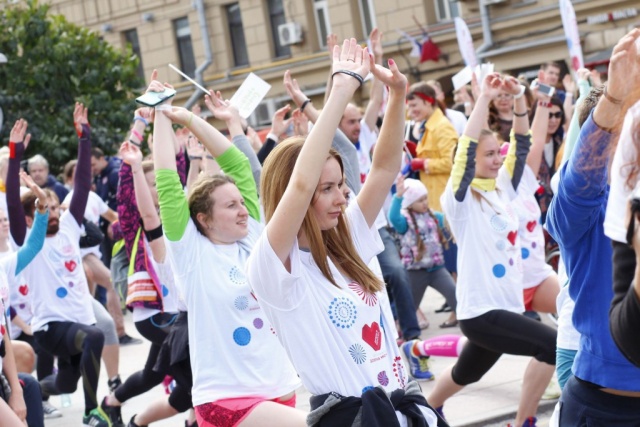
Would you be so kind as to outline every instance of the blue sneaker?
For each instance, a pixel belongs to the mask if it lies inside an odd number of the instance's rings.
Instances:
[[[435,379],[435,376],[430,372],[428,363],[429,357],[427,356],[415,356],[413,353],[413,347],[418,340],[411,340],[401,345],[401,350],[404,354],[408,363],[411,376],[418,381],[431,381]]]

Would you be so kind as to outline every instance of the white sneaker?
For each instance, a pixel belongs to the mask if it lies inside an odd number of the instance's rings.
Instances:
[[[63,416],[63,414],[55,407],[48,401],[43,401],[42,404],[44,416],[45,419],[50,419],[59,418]]]
[[[561,392],[560,388],[558,384],[555,380],[556,379],[552,378],[544,393],[541,398],[541,400],[551,400],[559,398],[561,394]]]

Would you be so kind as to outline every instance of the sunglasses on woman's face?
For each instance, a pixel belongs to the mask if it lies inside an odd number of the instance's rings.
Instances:
[[[550,111],[549,115],[549,119],[555,118],[557,119],[561,119],[563,115],[563,112],[561,111],[557,111],[559,112],[551,113]]]

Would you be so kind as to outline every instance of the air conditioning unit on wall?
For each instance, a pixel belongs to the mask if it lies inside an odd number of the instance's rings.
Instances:
[[[289,22],[278,26],[278,32],[280,45],[290,45],[299,43],[303,41],[302,32],[302,28],[300,24],[295,22]]]

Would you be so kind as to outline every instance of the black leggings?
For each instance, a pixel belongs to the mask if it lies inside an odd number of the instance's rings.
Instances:
[[[49,395],[56,395],[75,392],[79,379],[82,375],[85,401],[85,414],[97,407],[97,389],[100,370],[101,355],[104,343],[104,335],[97,327],[73,322],[51,322],[46,325],[47,329],[42,331],[38,331],[34,333],[36,341],[44,350],[58,357],[58,373],[47,376],[41,382],[43,392]]]
[[[452,371],[452,379],[456,384],[464,386],[479,381],[490,368],[495,364],[502,354],[509,354],[527,356],[532,356],[539,361],[555,366],[556,354],[556,331],[552,328],[522,315],[504,310],[493,310],[475,318],[460,320],[460,328],[469,341],[464,347]]]
[[[149,390],[162,382],[165,376],[166,372],[157,372],[153,370],[163,342],[167,336],[175,319],[176,314],[164,313],[158,313],[153,316],[140,322],[135,323],[136,328],[141,335],[152,342],[144,368],[128,377],[126,381],[115,391],[115,396],[118,401],[122,403]]]

